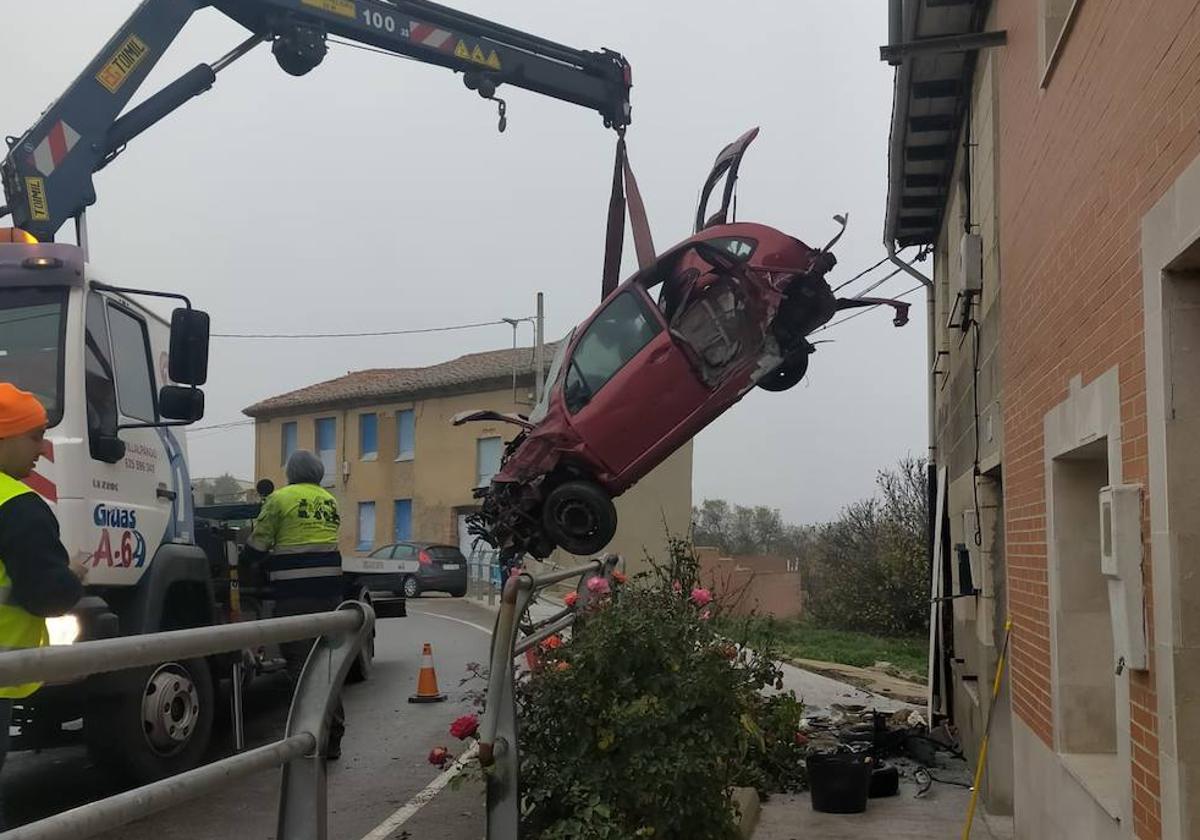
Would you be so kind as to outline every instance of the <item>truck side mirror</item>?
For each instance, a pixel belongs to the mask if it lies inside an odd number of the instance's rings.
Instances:
[[[159,413],[164,419],[188,422],[194,422],[204,417],[205,402],[204,393],[197,388],[171,385],[161,387],[159,394]]]
[[[207,377],[210,319],[206,312],[189,308],[177,308],[172,313],[170,333],[168,371],[171,380],[186,385],[198,386],[205,384]]]
[[[103,463],[114,464],[122,460],[126,452],[126,444],[114,434],[91,433],[89,441],[90,457]]]

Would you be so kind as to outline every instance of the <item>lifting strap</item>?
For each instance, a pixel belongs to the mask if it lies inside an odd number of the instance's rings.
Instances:
[[[640,269],[644,269],[655,261],[655,252],[644,204],[633,172],[629,162],[624,131],[618,133],[611,195],[607,223],[607,232],[602,281],[602,299],[606,298],[618,286],[624,240],[626,207],[627,207]]]

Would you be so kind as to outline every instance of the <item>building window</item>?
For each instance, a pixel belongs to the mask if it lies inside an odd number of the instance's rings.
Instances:
[[[377,459],[378,449],[378,415],[373,413],[359,415],[359,455],[361,460],[371,461]]]
[[[1082,0],[1040,0],[1040,29],[1039,52],[1042,75],[1041,86],[1045,87],[1048,83],[1054,67],[1069,33],[1070,25]]]
[[[325,473],[322,485],[327,487],[334,486],[336,482],[336,441],[337,433],[336,418],[319,418],[315,422],[316,453],[324,466]]]
[[[415,425],[414,412],[410,409],[396,412],[397,432],[397,461],[413,460],[415,452]]]
[[[281,429],[281,464],[285,465],[290,457],[296,450],[298,446],[298,424],[293,421],[283,423]]]
[[[412,539],[412,499],[399,499],[394,501],[394,516],[393,539],[396,543]]]
[[[356,549],[360,551],[368,551],[374,546],[375,538],[375,502],[359,502],[358,507],[357,530],[357,540]]]
[[[503,444],[500,436],[477,439],[477,470],[476,487],[483,487],[489,485],[494,475],[499,471]]]

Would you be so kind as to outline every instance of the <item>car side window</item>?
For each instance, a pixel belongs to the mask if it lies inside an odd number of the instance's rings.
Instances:
[[[650,313],[634,291],[626,291],[614,298],[591,323],[575,347],[565,381],[565,397],[568,410],[574,414],[590,401],[608,381],[642,350],[661,330],[660,324]]]
[[[397,545],[392,559],[401,560],[410,560],[415,558],[416,554],[416,550],[413,546],[405,545]]]

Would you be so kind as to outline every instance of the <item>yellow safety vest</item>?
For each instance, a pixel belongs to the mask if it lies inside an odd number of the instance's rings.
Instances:
[[[12,602],[12,581],[0,556],[0,650],[10,650],[41,647],[48,644],[49,640],[45,619],[30,613]],[[28,486],[0,471],[0,507],[17,497],[33,492]],[[32,682],[14,686],[0,687],[0,698],[19,699],[31,696],[43,683]]]
[[[255,523],[249,543],[261,551],[272,550],[275,555],[312,551],[337,551],[340,517],[336,500],[327,490],[314,484],[292,484],[274,491],[263,504]]]

